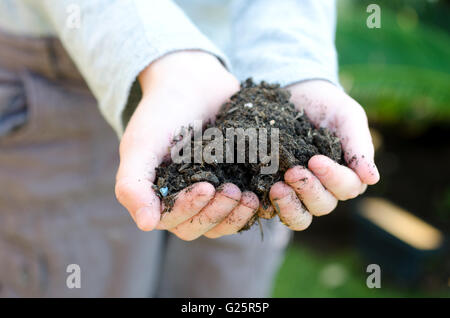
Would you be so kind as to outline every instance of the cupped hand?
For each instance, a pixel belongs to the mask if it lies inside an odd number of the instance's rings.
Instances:
[[[347,166],[340,165],[324,155],[313,156],[308,163],[308,167],[296,166],[285,172],[284,181],[278,182],[271,187],[270,196],[273,207],[283,222],[293,230],[304,230],[311,224],[313,217],[328,214],[335,208],[339,200],[346,200],[354,198],[363,193],[368,186],[377,183],[380,177],[374,161],[374,149],[369,131],[367,117],[362,107],[343,91],[329,82],[318,80],[299,83],[288,87],[292,95],[291,100],[298,109],[303,109],[309,118],[316,126],[328,128],[340,138]]]
[[[165,208],[152,188],[155,177],[155,168],[165,159],[174,138],[179,132],[180,127],[187,127],[197,120],[207,121],[213,119],[223,103],[232,95],[239,90],[239,82],[228,72],[214,56],[199,51],[184,51],[170,54],[154,62],[138,76],[143,92],[143,97],[128,124],[120,144],[120,164],[116,179],[116,196],[120,203],[125,206],[140,229],[146,231],[161,229],[170,231],[183,240],[192,240],[204,235],[211,238],[236,233],[252,218],[259,205],[257,196],[250,192],[241,192],[238,187],[232,184],[224,184],[216,190],[212,184],[205,182],[199,182],[178,193],[173,207],[169,213],[160,214]]]

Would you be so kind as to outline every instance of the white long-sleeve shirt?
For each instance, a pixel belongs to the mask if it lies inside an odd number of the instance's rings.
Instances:
[[[190,49],[202,50],[217,56],[227,68],[241,80],[251,77],[256,81],[264,80],[285,85],[310,79],[324,79],[337,84],[337,62],[334,40],[336,14],[334,0],[181,0],[175,2],[170,0],[0,0],[0,29],[11,33],[32,36],[58,36],[76,64],[98,102],[102,113],[120,137],[124,129],[122,114],[128,103],[138,100],[129,96],[137,94],[132,87],[138,74],[155,59],[174,51]]]

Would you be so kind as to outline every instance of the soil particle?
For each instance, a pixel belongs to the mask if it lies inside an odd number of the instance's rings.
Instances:
[[[217,127],[223,134],[223,163],[217,162],[209,162],[194,163],[194,152],[191,153],[191,163],[184,163],[164,162],[156,170],[156,192],[164,202],[167,212],[173,207],[175,193],[197,182],[204,181],[209,182],[216,187],[225,183],[232,183],[236,185],[243,191],[251,191],[257,194],[262,205],[266,207],[270,206],[269,193],[270,187],[278,181],[283,180],[283,176],[286,170],[297,165],[306,166],[310,158],[317,154],[326,155],[340,164],[344,163],[340,140],[326,128],[318,128],[313,125],[302,110],[298,111],[290,101],[290,93],[277,85],[261,82],[258,86],[249,79],[242,83],[240,91],[233,95],[228,102],[223,105],[214,123],[207,123],[205,128]],[[227,128],[256,128],[261,135],[261,128],[265,128],[267,132],[267,156],[271,154],[271,140],[272,128],[279,128],[279,169],[273,174],[261,174],[261,168],[269,166],[270,162],[266,160],[261,160],[258,154],[256,162],[250,162],[249,155],[250,142],[248,136],[245,137],[245,149],[238,149],[238,144],[234,141],[234,162],[238,154],[245,150],[245,163],[227,163],[226,158],[226,142]],[[202,143],[203,149],[213,141],[204,139]],[[257,219],[253,218],[243,229],[249,228]],[[190,149],[194,150],[194,141],[192,140]],[[160,194],[163,187],[165,196]]]

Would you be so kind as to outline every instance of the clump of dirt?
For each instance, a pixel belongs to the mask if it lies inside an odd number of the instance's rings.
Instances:
[[[291,94],[277,84],[269,84],[263,81],[258,85],[254,84],[252,79],[248,79],[241,84],[241,90],[233,95],[228,102],[223,105],[214,123],[207,123],[205,128],[217,127],[223,134],[223,164],[217,161],[209,162],[194,163],[194,152],[195,144],[193,136],[191,140],[191,163],[183,163],[165,162],[156,169],[156,184],[154,188],[164,203],[166,208],[165,212],[169,212],[175,200],[176,193],[196,182],[205,181],[209,182],[215,186],[230,182],[236,185],[243,191],[249,190],[257,194],[263,207],[266,208],[270,205],[269,194],[270,187],[278,181],[282,180],[286,170],[296,165],[306,166],[310,158],[317,154],[325,155],[339,163],[344,163],[340,140],[326,128],[316,128],[302,111],[298,111],[289,100]],[[245,137],[245,149],[239,148],[236,139],[233,148],[235,162],[238,154],[245,150],[245,163],[228,163],[226,157],[227,128],[256,128],[261,135],[261,128],[267,129],[267,155],[271,155],[271,137],[273,132],[272,128],[278,128],[279,134],[279,167],[275,173],[267,174],[261,174],[261,168],[270,166],[270,162],[261,159],[258,152],[257,161],[250,164],[249,155],[249,148],[250,142],[248,136]],[[202,140],[202,150],[210,144],[211,140]]]

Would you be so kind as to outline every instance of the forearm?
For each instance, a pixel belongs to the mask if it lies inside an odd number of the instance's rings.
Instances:
[[[67,14],[66,10],[73,1],[69,0],[52,1],[46,0],[40,4],[42,12],[50,21],[68,52],[76,64],[98,101],[102,113],[120,137],[123,132],[123,111],[126,107],[132,110],[139,99],[140,89],[136,80],[139,73],[153,61],[171,52],[182,50],[202,50],[217,56],[224,60],[222,53],[206,38],[170,0],[147,1],[139,0],[112,0],[107,3],[99,0],[80,0],[74,3],[79,6],[81,16],[80,28],[69,28],[66,24]]]

